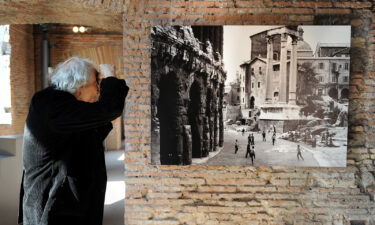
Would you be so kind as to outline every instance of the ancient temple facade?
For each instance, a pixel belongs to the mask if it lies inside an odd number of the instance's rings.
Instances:
[[[226,73],[223,68],[222,58],[219,52],[222,48],[222,38],[222,29],[216,27],[196,28],[195,32],[200,32],[206,41],[202,42],[194,36],[193,28],[187,26],[154,26],[151,33],[152,43],[151,62],[152,122],[152,164],[173,165],[188,165],[192,163],[192,158],[199,158],[208,156],[209,152],[216,151],[218,147],[223,146],[224,137],[223,116],[223,106],[224,84],[226,77]],[[210,34],[214,35],[210,40],[215,40],[213,44],[209,41]]]
[[[259,119],[259,128],[264,130],[274,126],[280,133],[292,129],[297,125],[299,118],[299,111],[300,107],[296,105],[297,75],[297,42],[302,39],[302,32],[295,27],[282,26],[251,36],[252,46],[256,46],[251,53],[253,63],[259,61],[264,63],[257,63],[253,68],[254,74],[258,66],[258,70],[262,71],[262,64],[265,69],[265,73],[262,72],[263,83],[258,79],[254,86],[264,91],[265,96],[260,102],[261,113]],[[257,58],[252,56],[258,54]],[[267,45],[262,45],[265,41]],[[261,93],[257,95],[263,95]]]

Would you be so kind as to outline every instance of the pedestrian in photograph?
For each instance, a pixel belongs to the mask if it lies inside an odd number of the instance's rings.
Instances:
[[[251,149],[250,148],[250,146],[248,146],[250,150],[250,152],[249,153],[252,163],[252,165],[254,165],[255,153],[255,149],[253,145]]]
[[[301,157],[302,160],[304,160],[304,159],[302,155],[300,145],[297,145],[297,157],[299,161]]]
[[[255,141],[254,136],[255,135],[251,134],[251,144],[254,145],[255,145]]]
[[[249,134],[248,139],[248,143],[251,144],[252,144],[251,134]]]
[[[263,130],[262,134],[263,140],[264,141],[266,141],[266,132]]]
[[[275,144],[276,134],[274,133],[272,137],[272,144],[274,145]]]
[[[245,158],[247,158],[248,154],[250,156],[251,147],[250,144],[247,144],[246,153]]]
[[[243,127],[242,131],[242,135],[243,137],[245,133],[245,129]]]
[[[103,142],[113,127],[111,122],[122,115],[125,99],[129,89],[124,80],[115,78],[113,65],[100,65],[98,69],[92,61],[76,57],[72,57],[56,67],[51,79],[52,86],[36,93],[32,98],[25,126],[23,150],[23,173],[20,196],[20,202],[19,223],[30,225],[46,224],[61,225],[72,224],[98,225],[102,224],[107,178]]]
[[[235,155],[237,153],[239,148],[237,138],[235,141]]]

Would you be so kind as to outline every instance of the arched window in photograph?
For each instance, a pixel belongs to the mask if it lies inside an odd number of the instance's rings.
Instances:
[[[279,56],[278,52],[274,52],[273,55],[273,60],[278,61],[279,60]]]

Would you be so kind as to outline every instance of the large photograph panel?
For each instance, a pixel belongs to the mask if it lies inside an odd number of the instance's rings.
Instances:
[[[345,167],[347,148],[349,80],[350,62],[350,26],[154,26],[151,31],[152,47],[151,72],[152,84],[152,135],[151,158],[152,164],[171,165],[235,165],[333,167]]]

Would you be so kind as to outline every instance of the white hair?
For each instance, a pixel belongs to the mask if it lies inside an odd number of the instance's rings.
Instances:
[[[59,90],[66,91],[73,94],[81,87],[87,84],[92,69],[96,69],[95,64],[91,60],[78,57],[72,57],[65,61],[59,64],[58,65],[52,75],[51,79],[51,83]]]

